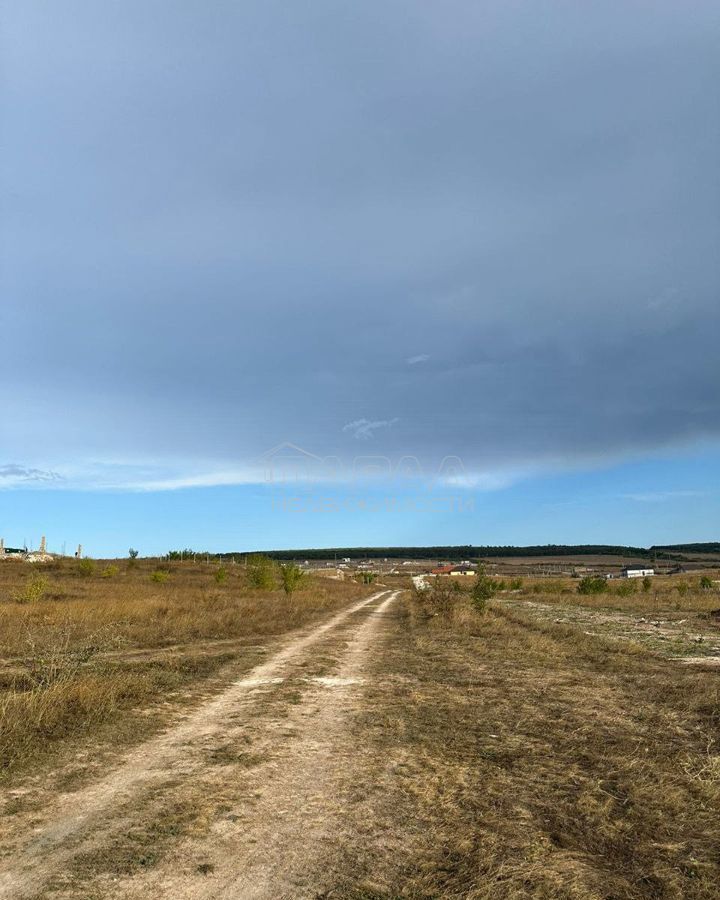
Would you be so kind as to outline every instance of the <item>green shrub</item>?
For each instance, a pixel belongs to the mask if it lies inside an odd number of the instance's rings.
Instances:
[[[699,584],[701,589],[708,590],[713,588],[713,583],[712,579],[708,576],[701,576]]]
[[[619,584],[615,590],[616,596],[627,597],[636,593],[637,587],[633,581],[628,579]]]
[[[88,558],[78,560],[77,569],[79,574],[83,577],[91,577],[94,573],[95,569],[95,565],[94,561]]]
[[[690,589],[690,585],[686,582],[679,582],[676,586],[679,595],[684,598],[688,593]]]
[[[300,567],[293,563],[288,563],[279,567],[282,585],[286,595],[290,596],[302,584],[305,579],[305,573]]]
[[[106,578],[112,578],[116,576],[120,571],[118,566],[113,564],[109,564],[101,573],[101,577]]]
[[[222,584],[226,581],[228,577],[228,573],[226,567],[221,566],[214,572],[214,578],[217,584]]]
[[[476,612],[484,613],[487,607],[487,603],[496,593],[500,586],[504,582],[499,582],[487,576],[483,567],[479,567],[477,572],[476,579],[471,592],[471,603]]]
[[[522,589],[523,583],[523,578],[514,578],[510,580],[510,590],[518,590]]]
[[[608,584],[606,579],[600,576],[585,576],[579,581],[577,592],[583,595],[594,595],[607,592],[608,588]]]
[[[156,570],[152,572],[150,577],[153,582],[158,583],[166,583],[169,578],[169,572],[165,570]]]
[[[361,580],[363,584],[371,584],[375,581],[377,577],[377,573],[367,572],[363,572],[361,575]]]
[[[268,557],[258,554],[248,557],[247,563],[247,574],[248,580],[251,586],[257,589],[264,590],[269,590],[274,588],[276,583],[275,578],[273,562]]]
[[[646,575],[642,580],[642,588],[643,592],[647,593],[651,590],[652,586],[652,581],[651,577]]]
[[[48,588],[48,579],[44,576],[37,573],[33,573],[22,588],[12,594],[12,599],[18,603],[27,603],[39,601],[45,596]]]

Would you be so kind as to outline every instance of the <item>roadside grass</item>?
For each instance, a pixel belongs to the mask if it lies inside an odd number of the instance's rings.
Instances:
[[[0,565],[0,768],[5,779],[79,738],[94,739],[102,728],[109,729],[123,717],[132,716],[145,735],[157,722],[136,719],[142,708],[199,679],[206,678],[237,655],[253,656],[253,643],[296,629],[369,592],[366,587],[323,579],[310,579],[289,597],[281,589],[257,591],[248,586],[242,566],[229,566],[223,579],[217,580],[217,566],[188,563],[165,564],[166,581],[152,580],[158,562],[150,560],[94,566],[90,573],[70,559],[43,566],[41,571],[14,561]],[[218,641],[218,647],[197,648],[202,642]],[[237,639],[243,646],[227,647],[227,639]],[[157,651],[146,658],[139,651]],[[119,570],[108,577],[108,567]]]
[[[473,612],[464,593],[440,610],[426,597],[407,597],[395,627],[405,640],[390,641],[368,698],[368,710],[358,721],[359,734],[372,741],[387,819],[411,823],[412,859],[400,873],[381,865],[370,866],[328,896],[391,898],[468,898],[472,900],[531,897],[566,900],[608,900],[612,898],[716,898],[720,875],[720,681],[715,673],[693,671],[632,644],[590,636],[573,627],[540,620],[493,602],[484,616]]]

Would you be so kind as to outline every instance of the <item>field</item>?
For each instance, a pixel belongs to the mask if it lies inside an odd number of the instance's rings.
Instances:
[[[225,566],[218,581],[218,564],[206,564],[114,561],[78,563],[67,559],[34,566],[13,560],[0,563],[0,760],[5,778],[36,761],[36,757],[64,749],[71,740],[97,737],[100,726],[108,726],[114,743],[120,730],[133,736],[151,729],[158,719],[136,714],[140,708],[160,700],[166,706],[187,684],[196,686],[233,659],[249,667],[263,651],[264,642],[314,620],[363,593],[359,586],[315,579],[289,599],[283,592],[251,590],[241,566]]]
[[[419,898],[562,898],[568,900],[627,898],[715,898],[720,877],[720,599],[717,570],[640,582],[613,582],[601,593],[579,594],[579,579],[527,578],[497,583],[485,611],[473,607],[470,580],[457,589],[445,578],[418,595],[407,577],[389,575],[369,586],[314,577],[293,595],[250,587],[243,567],[190,564],[100,562],[87,572],[72,560],[40,569],[13,562],[0,567],[2,810],[0,896],[72,898],[178,897]]]

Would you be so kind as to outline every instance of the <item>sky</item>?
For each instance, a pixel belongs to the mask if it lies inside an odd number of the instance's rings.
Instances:
[[[352,545],[593,542],[649,544],[719,539],[720,497],[720,103],[720,7],[715,2],[491,2],[200,0],[4,1],[0,52],[0,535],[11,545],[83,546],[92,555],[153,554],[184,546],[213,550]]]

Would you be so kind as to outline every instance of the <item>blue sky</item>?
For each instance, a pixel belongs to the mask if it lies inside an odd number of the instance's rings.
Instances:
[[[92,555],[123,554],[131,544],[148,554],[187,544],[212,549],[355,544],[624,542],[643,543],[717,539],[720,432],[719,112],[716,97],[720,8],[712,2],[398,2],[123,2],[11,0],[3,6],[0,175],[3,210],[0,238],[0,531],[10,545],[47,536],[54,550],[81,541]],[[311,484],[268,485],[264,453],[288,441],[323,461]],[[386,459],[391,475],[356,478],[357,457]],[[459,509],[427,508],[426,497],[458,496]],[[314,499],[290,513],[277,499],[289,493]],[[312,512],[320,496],[340,498],[336,512]],[[422,471],[398,479],[395,468],[411,457]],[[449,456],[460,460],[461,473],[437,472]]]

